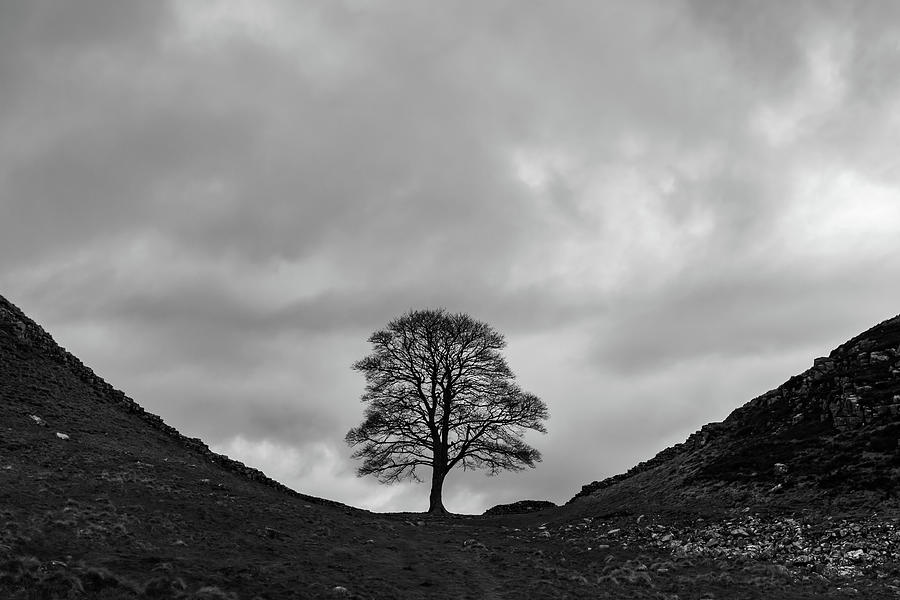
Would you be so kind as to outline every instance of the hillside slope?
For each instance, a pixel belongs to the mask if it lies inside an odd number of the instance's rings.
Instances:
[[[611,513],[589,497],[559,508],[503,516],[432,516],[413,514],[375,514],[293,492],[257,471],[211,451],[199,440],[185,437],[94,374],[12,304],[0,297],[0,598],[12,600],[65,599],[279,600],[319,598],[396,599],[642,598],[660,600],[715,598],[750,599],[895,598],[900,588],[900,534],[891,522],[867,518],[825,524],[817,513],[804,520],[766,520],[754,513],[742,513],[739,521],[728,511],[699,525],[678,514],[636,514],[620,507]],[[684,452],[627,479],[658,490],[669,484],[662,476],[679,475],[667,465],[693,460],[691,452]],[[738,521],[748,537],[733,536]]]
[[[53,341],[52,337],[5,299],[0,296],[0,598],[307,598],[340,597],[345,589],[358,598],[421,597],[402,590],[432,590],[426,597],[449,598],[468,593],[486,597],[506,579],[505,574],[488,572],[462,543],[473,534],[456,532],[456,525],[450,523],[447,535],[435,538],[436,525],[426,529],[421,518],[383,516],[294,492],[256,470],[210,451],[202,441],[185,437],[107,383]],[[440,581],[431,569],[470,576]],[[434,558],[425,565],[418,559],[425,554]]]
[[[798,510],[815,506],[827,513],[854,511],[897,511],[900,488],[900,321],[900,315],[883,322],[839,346],[826,357],[816,359],[810,369],[733,411],[723,422],[707,424],[682,443],[667,449],[623,474],[586,485],[570,502],[587,501],[610,508],[648,506],[705,511],[743,506],[780,511]]]

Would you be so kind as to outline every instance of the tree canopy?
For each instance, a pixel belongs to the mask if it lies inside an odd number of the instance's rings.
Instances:
[[[370,336],[373,352],[352,366],[366,376],[366,387],[362,399],[366,406],[362,423],[348,432],[346,442],[356,448],[353,457],[364,461],[358,469],[359,476],[372,475],[387,483],[407,479],[421,481],[417,468],[431,466],[432,476],[429,512],[446,512],[442,500],[443,483],[448,472],[457,466],[463,469],[485,469],[492,475],[504,470],[519,471],[542,460],[540,453],[522,440],[525,430],[547,432],[542,422],[548,418],[547,406],[537,396],[523,391],[514,381],[514,375],[500,352],[506,346],[504,337],[488,325],[462,313],[453,314],[443,309],[409,311]]]

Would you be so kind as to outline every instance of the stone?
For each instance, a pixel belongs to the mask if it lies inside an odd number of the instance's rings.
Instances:
[[[884,352],[877,351],[870,353],[869,357],[872,362],[885,362],[891,360],[890,356]]]
[[[858,561],[862,560],[865,556],[865,552],[860,549],[855,549],[847,552],[846,556],[851,560]]]
[[[523,500],[508,504],[503,504],[494,506],[486,510],[483,514],[486,515],[513,514],[528,513],[555,507],[555,503],[549,501],[531,500]]]
[[[58,432],[57,431],[56,436],[56,437],[62,440],[69,440],[70,436],[64,433]]]
[[[41,426],[46,426],[46,422],[40,417],[36,415],[29,415],[30,417],[36,425]]]
[[[236,596],[232,593],[226,592],[215,586],[203,586],[191,595],[192,600],[236,600]]]

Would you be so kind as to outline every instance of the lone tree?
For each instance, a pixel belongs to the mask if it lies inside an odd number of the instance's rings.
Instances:
[[[357,475],[375,475],[381,482],[389,483],[405,479],[421,480],[416,471],[419,466],[430,466],[432,470],[429,513],[446,513],[442,500],[443,483],[449,471],[457,466],[467,469],[484,468],[492,475],[504,470],[519,471],[541,460],[541,454],[522,440],[525,429],[546,433],[543,421],[549,417],[545,403],[533,394],[524,392],[513,382],[514,376],[500,352],[505,346],[504,337],[486,324],[461,313],[452,314],[443,309],[412,311],[390,322],[385,329],[375,332],[368,340],[373,346],[373,352],[352,366],[365,374],[367,384],[361,401],[367,403],[362,424],[347,433],[346,442],[355,449],[352,458],[363,459]]]

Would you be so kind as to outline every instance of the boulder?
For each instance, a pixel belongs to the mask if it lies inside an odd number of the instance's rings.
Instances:
[[[514,503],[497,505],[486,510],[483,514],[486,516],[490,515],[513,514],[519,514],[533,512],[550,508],[557,507],[554,503],[549,501],[523,500]]]

